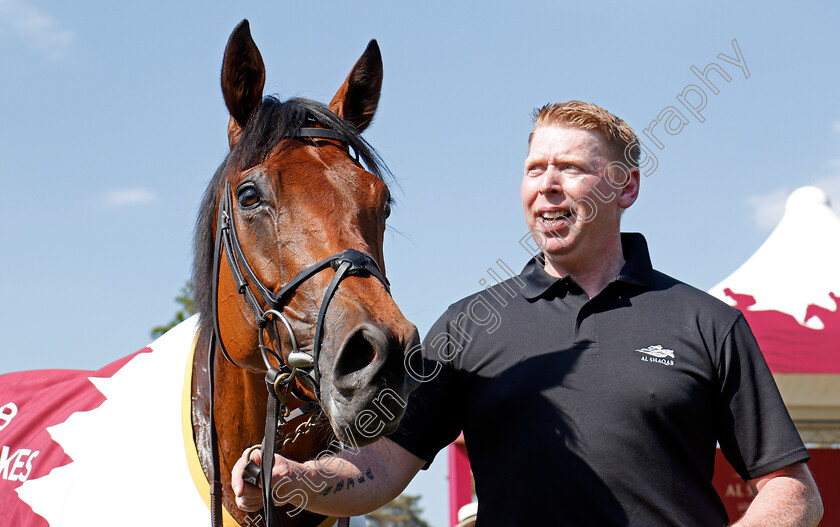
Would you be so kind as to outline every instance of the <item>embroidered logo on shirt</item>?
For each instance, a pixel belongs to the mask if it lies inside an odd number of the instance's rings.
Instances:
[[[639,349],[635,350],[648,356],[641,357],[641,360],[647,362],[653,362],[666,365],[673,365],[674,361],[667,358],[675,359],[674,350],[664,348],[660,345],[654,345]]]

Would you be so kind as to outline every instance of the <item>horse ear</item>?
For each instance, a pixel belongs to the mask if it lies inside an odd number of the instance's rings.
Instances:
[[[343,84],[330,102],[329,107],[335,114],[351,123],[361,132],[370,124],[376,111],[380,96],[383,73],[381,55],[376,40],[371,40],[366,49],[354,66]]]
[[[223,96],[231,117],[228,128],[229,141],[231,148],[235,145],[250,117],[258,107],[262,99],[262,94],[265,81],[265,67],[260,53],[252,38],[248,21],[244,20],[239,23],[230,36],[225,50],[222,68],[221,81]]]

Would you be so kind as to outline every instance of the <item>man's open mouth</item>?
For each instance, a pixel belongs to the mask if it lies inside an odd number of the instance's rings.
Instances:
[[[563,211],[550,211],[541,213],[538,219],[548,228],[553,228],[561,226],[564,223],[571,223],[575,220],[573,220],[571,211],[567,210]]]

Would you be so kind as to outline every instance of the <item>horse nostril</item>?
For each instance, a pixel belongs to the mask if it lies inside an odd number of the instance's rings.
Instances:
[[[335,368],[336,377],[347,376],[364,369],[376,359],[378,354],[387,348],[387,340],[382,331],[374,327],[365,325],[357,328],[351,336],[347,338],[339,353]]]
[[[373,346],[369,346],[367,350],[363,351],[360,348],[360,353],[364,352],[364,359],[369,363],[373,361],[376,355],[376,351]],[[365,342],[369,343],[365,338]]]

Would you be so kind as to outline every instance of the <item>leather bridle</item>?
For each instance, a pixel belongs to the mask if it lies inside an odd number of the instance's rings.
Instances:
[[[214,419],[214,357],[216,344],[230,364],[242,368],[229,355],[221,338],[218,310],[218,283],[223,250],[237,287],[253,315],[257,330],[260,352],[267,370],[265,380],[269,396],[268,400],[265,433],[262,444],[262,466],[258,468],[251,461],[246,468],[245,479],[254,484],[261,478],[265,521],[266,527],[280,526],[283,522],[277,517],[272,499],[271,479],[278,429],[288,421],[320,409],[320,378],[319,361],[326,311],[341,281],[350,276],[372,276],[378,279],[390,295],[389,283],[372,256],[353,249],[348,249],[314,263],[299,273],[275,293],[256,276],[244,253],[235,229],[230,183],[226,181],[220,195],[217,213],[213,270],[213,309],[214,325],[208,352],[208,371],[210,386],[210,408],[209,413],[212,466],[211,471],[211,524],[215,527],[222,526],[221,483],[219,479],[218,439]],[[330,267],[336,272],[324,292],[315,325],[312,355],[300,350],[293,328],[283,313],[284,308],[300,285]],[[288,137],[313,140],[324,139],[348,144],[342,135],[335,131],[321,128],[301,128],[296,134]],[[278,320],[289,335],[291,348],[284,362],[279,337]],[[316,396],[313,402],[294,389],[295,379],[308,386]],[[290,393],[305,404],[290,414],[286,405]],[[265,330],[272,330],[275,349],[265,344],[263,335]],[[275,359],[277,366],[272,365],[270,357]]]

